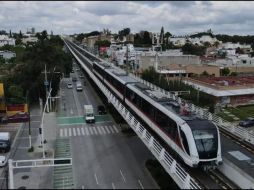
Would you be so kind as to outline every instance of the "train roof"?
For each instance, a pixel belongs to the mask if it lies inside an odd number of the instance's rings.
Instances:
[[[161,92],[157,90],[155,90],[144,84],[139,82],[139,81],[132,77],[125,71],[116,66],[100,62],[101,63],[97,63],[102,67],[109,73],[119,79],[123,84],[128,83],[132,83],[131,86],[143,93],[145,95],[149,97],[162,106],[172,113],[172,112],[183,120],[185,121],[193,127],[190,128],[196,128],[196,126],[201,124],[194,124],[196,123],[200,123],[201,121],[205,121],[208,123],[212,123],[200,118],[199,116],[189,110],[189,114],[187,115],[181,115],[179,111],[181,107],[181,105],[175,100],[166,96],[166,95]]]

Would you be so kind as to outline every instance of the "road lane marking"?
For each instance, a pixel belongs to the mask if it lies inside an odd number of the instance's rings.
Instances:
[[[89,132],[88,128],[85,128],[86,134],[89,135]]]
[[[102,125],[101,128],[101,129],[104,134],[106,134],[106,132],[104,128],[103,127]]]
[[[73,128],[73,135],[76,136],[76,128]]]
[[[65,137],[67,137],[67,131],[68,133],[67,128],[64,129]]]
[[[80,134],[80,130],[81,129],[77,128],[77,135],[80,136],[81,132]]]
[[[63,135],[63,131],[64,130],[60,129],[60,137],[64,136]]]
[[[82,135],[85,135],[84,128],[81,128],[81,131]]]
[[[144,188],[140,180],[138,180],[139,184],[140,185],[143,190]]]
[[[97,185],[99,184],[98,181],[96,174],[94,174],[94,175]]]
[[[118,133],[119,132],[115,125],[113,125],[114,130]]]
[[[95,133],[96,136],[98,133],[95,127],[92,127]]]
[[[126,183],[126,180],[121,170],[120,169],[120,173],[122,177],[124,182]]]
[[[115,189],[115,186],[113,182],[112,183],[112,188]]]
[[[97,129],[99,132],[99,134],[102,134],[102,132],[100,128],[101,127],[97,127]]]
[[[110,134],[111,133],[109,129],[108,130],[107,126],[104,126],[108,134]]]
[[[113,133],[115,133],[115,132],[112,127],[113,126],[109,126],[110,131]]]
[[[92,136],[93,134],[93,132],[92,128],[88,127],[90,128],[88,128],[91,134]]]
[[[72,132],[70,127],[69,130],[69,136],[72,136]]]

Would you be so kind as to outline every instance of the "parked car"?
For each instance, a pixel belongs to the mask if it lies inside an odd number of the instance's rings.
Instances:
[[[73,87],[72,83],[68,83],[67,86],[68,89],[72,89]]]
[[[242,121],[240,121],[239,125],[243,127],[250,127],[254,126],[254,118],[248,118]]]
[[[4,167],[7,163],[7,159],[6,156],[1,155],[0,158],[0,167]]]
[[[75,82],[77,81],[77,78],[76,77],[72,77],[72,81]]]
[[[102,105],[100,105],[96,108],[98,109],[98,113],[101,115],[106,114],[107,113],[105,107]]]
[[[9,123],[26,122],[30,121],[29,120],[29,114],[25,112],[19,112],[15,114],[6,118]]]

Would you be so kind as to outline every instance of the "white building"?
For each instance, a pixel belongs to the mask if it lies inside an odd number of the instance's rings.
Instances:
[[[185,45],[185,44],[187,40],[185,37],[171,37],[168,39],[170,40],[168,41],[173,43],[173,45],[177,46],[181,46]]]
[[[37,37],[30,37],[32,36],[26,38],[22,38],[22,43],[27,44],[28,42],[31,43],[35,43],[39,40],[38,39]]]
[[[10,38],[6,35],[0,35],[0,47],[4,46],[5,45],[11,45],[15,46],[15,39],[14,38]]]
[[[237,49],[235,48],[247,49],[251,48],[251,45],[245,44],[241,45],[243,44],[237,43],[228,42],[226,43],[219,44],[221,45],[218,47],[225,49]]]
[[[12,59],[10,58],[16,57],[16,53],[9,51],[0,51],[0,57],[1,57],[7,60],[8,59]]]
[[[218,41],[216,37],[212,37],[209,35],[204,35],[199,38],[199,37],[192,38],[188,38],[189,41],[193,44],[204,45],[205,42],[208,42],[213,45],[216,42],[223,43],[220,41]]]

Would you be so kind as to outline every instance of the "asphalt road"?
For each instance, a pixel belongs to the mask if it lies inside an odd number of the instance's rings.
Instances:
[[[154,158],[153,156],[137,136],[133,136],[129,137],[122,133],[120,128],[112,121],[105,120],[91,125],[87,124],[65,125],[58,125],[59,131],[59,139],[67,136],[71,139],[71,149],[73,161],[73,175],[76,188],[94,189],[103,188],[117,189],[122,188],[143,189],[158,188],[148,171],[145,168],[145,161],[150,158]],[[59,115],[61,117],[75,117],[84,115],[83,106],[85,104],[93,104],[95,111],[95,115],[97,115],[97,105],[102,104],[102,102],[96,94],[87,80],[79,78],[80,71],[77,72],[75,67],[75,73],[72,73],[70,77],[75,76],[82,82],[86,80],[86,86],[83,86],[83,92],[77,92],[75,86],[75,81],[73,84],[73,89],[67,89],[67,83],[66,79],[61,83],[62,88],[61,90],[65,98],[60,100]]]

